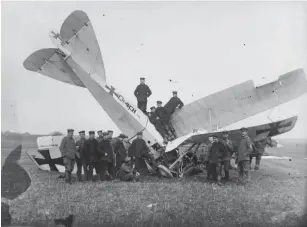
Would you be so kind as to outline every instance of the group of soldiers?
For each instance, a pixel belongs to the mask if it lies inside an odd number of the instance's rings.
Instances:
[[[61,142],[60,149],[65,167],[65,178],[66,182],[71,184],[71,174],[76,162],[77,168],[77,177],[78,181],[82,181],[81,172],[83,168],[85,181],[94,180],[93,175],[93,170],[95,169],[97,176],[101,181],[110,180],[114,180],[116,177],[123,181],[139,181],[139,175],[148,175],[148,162],[154,170],[158,170],[156,161],[150,149],[146,144],[142,137],[142,132],[137,133],[137,138],[133,140],[131,144],[126,141],[127,136],[121,133],[117,138],[113,138],[113,131],[103,132],[98,130],[98,137],[95,139],[95,131],[89,131],[89,138],[85,139],[85,131],[79,131],[80,139],[75,142],[73,137],[74,129],[67,129],[68,134]],[[201,152],[198,158],[194,153],[187,154],[188,164],[184,166],[181,172],[181,176],[188,176],[203,172],[207,174],[207,180],[215,182],[220,185],[222,180],[230,181],[229,171],[232,167],[230,161],[235,156],[237,167],[238,165],[239,182],[244,184],[251,180],[251,166],[252,158],[256,157],[255,171],[259,169],[260,161],[266,145],[271,143],[266,139],[253,143],[249,136],[246,128],[241,128],[242,138],[237,146],[228,138],[229,133],[226,131],[222,132],[221,138],[214,136],[209,138],[209,143],[205,152]],[[178,158],[175,154],[174,160]],[[205,165],[205,168],[200,167]]]
[[[157,101],[157,107],[153,106],[150,108],[151,112],[147,112],[147,102],[148,98],[152,93],[150,89],[146,83],[145,85],[145,79],[143,76],[140,80],[140,84],[135,88],[134,95],[136,96],[138,104],[138,108],[144,112],[149,118],[150,122],[154,125],[156,129],[161,135],[166,142],[171,141],[177,138],[176,132],[171,123],[171,116],[177,108],[181,109],[184,104],[177,95],[177,91],[173,91],[173,96],[163,107],[161,101]]]
[[[242,137],[238,145],[236,145],[230,140],[228,138],[229,133],[226,131],[222,132],[222,136],[223,137],[219,138],[215,136],[209,138],[209,144],[207,145],[205,150],[199,159],[192,155],[191,159],[191,164],[184,168],[182,175],[191,175],[199,173],[204,171],[199,164],[202,163],[204,164],[207,175],[207,180],[215,182],[219,185],[221,185],[221,180],[230,181],[229,170],[236,168],[231,165],[231,159],[234,158],[237,166],[239,178],[239,183],[243,184],[248,183],[251,179],[251,164],[254,157],[256,158],[256,164],[254,169],[258,170],[263,153],[267,144],[271,146],[270,138],[266,138],[257,142],[253,142],[248,135],[248,132],[246,128],[241,128]]]
[[[110,180],[114,180],[117,175],[122,180],[126,181],[130,180],[137,181],[138,179],[139,172],[147,168],[146,164],[143,158],[146,156],[152,160],[152,157],[146,144],[142,137],[142,132],[137,133],[137,137],[130,145],[127,141],[123,141],[128,137],[121,133],[117,138],[113,138],[113,131],[110,130],[107,132],[98,131],[98,137],[95,139],[95,131],[89,131],[89,138],[85,139],[85,131],[79,131],[80,140],[75,141],[73,137],[74,133],[74,129],[67,129],[67,136],[62,139],[59,149],[60,149],[62,155],[65,168],[65,181],[71,185],[71,175],[76,162],[77,170],[77,177],[78,181],[82,181],[82,169],[83,169],[85,181],[95,180],[93,177],[93,171],[95,168],[96,175],[101,181]],[[135,168],[131,168],[134,164]]]

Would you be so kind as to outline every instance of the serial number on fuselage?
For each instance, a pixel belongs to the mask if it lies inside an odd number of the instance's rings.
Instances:
[[[113,96],[113,93],[118,99],[118,100],[124,104],[125,104],[129,111],[136,115],[139,119],[141,117],[138,115],[136,110],[132,105],[125,101],[124,97],[122,95],[118,94],[115,91],[115,89],[112,85],[111,88],[107,85],[105,85],[105,88],[109,90],[109,94]]]

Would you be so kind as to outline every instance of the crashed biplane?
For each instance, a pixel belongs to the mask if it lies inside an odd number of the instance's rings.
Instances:
[[[74,11],[65,20],[59,32],[52,30],[49,35],[56,48],[41,49],[33,53],[22,63],[26,69],[72,85],[87,88],[100,105],[122,132],[129,136],[130,140],[134,138],[137,132],[142,131],[144,139],[149,147],[156,149],[164,146],[162,137],[151,123],[146,115],[131,102],[129,101],[112,86],[107,83],[104,66],[100,49],[91,21],[83,11]],[[174,113],[170,118],[178,138],[168,143],[164,152],[171,151],[184,144],[189,144],[193,145],[203,143],[212,135],[219,135],[221,129],[232,124],[290,101],[304,94],[307,90],[307,83],[303,69],[298,69],[280,76],[277,80],[258,87],[254,85],[253,81],[246,81],[190,103]],[[58,148],[61,137],[53,137],[38,138],[39,153],[30,156],[39,168],[58,171],[64,170],[61,154]],[[254,141],[268,137],[272,137],[290,131],[296,123],[297,116],[284,120],[249,128],[249,134]],[[229,137],[233,140],[239,140],[239,130],[232,130]],[[201,129],[194,133],[195,128]]]

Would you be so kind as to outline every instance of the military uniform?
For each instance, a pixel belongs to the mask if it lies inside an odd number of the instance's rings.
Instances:
[[[267,138],[264,139],[259,141],[256,141],[255,144],[254,149],[255,147],[255,152],[250,155],[250,165],[251,165],[253,157],[257,158],[256,159],[255,170],[258,170],[259,168],[260,163],[261,159],[262,156],[265,150],[265,148],[267,144]]]
[[[117,140],[114,147],[114,152],[116,155],[116,172],[118,172],[120,168],[122,163],[127,156],[127,152],[124,145],[122,141],[118,140]],[[119,137],[124,139],[125,138],[127,137],[123,134],[122,133]]]
[[[251,179],[250,166],[250,161],[249,156],[252,150],[252,144],[251,139],[247,136],[243,136],[239,144],[238,149],[238,165],[239,175],[239,179],[242,183],[245,182],[246,177],[247,179],[248,183]],[[242,131],[246,130],[245,128],[243,129],[240,130]]]
[[[98,178],[100,174],[99,157],[98,146],[98,142],[94,137],[93,139],[89,138],[89,139],[85,141],[84,146],[84,159],[86,164],[85,179],[88,180],[93,180],[93,170],[95,169]],[[94,132],[89,132],[92,133]]]
[[[137,102],[137,104],[138,108],[145,113],[147,109],[147,99],[152,93],[148,85],[144,84],[139,84],[136,88],[134,92],[135,97],[136,96],[138,104]],[[141,78],[141,80],[145,80],[145,78]]]
[[[100,135],[96,138],[99,143],[102,139],[103,141],[104,136],[103,138],[103,135]],[[96,132],[99,134],[103,134],[102,130],[100,130]]]
[[[99,142],[100,161],[101,169],[101,180],[104,181],[106,180],[107,172],[108,172],[112,180],[115,176],[114,169],[114,161],[113,150],[109,139],[104,139]]]
[[[213,177],[213,180],[218,182],[219,184],[221,181],[221,164],[224,151],[225,148],[221,142],[214,142],[211,147],[209,151],[208,159],[209,163],[209,171],[208,176],[209,174],[209,179],[210,181]]]
[[[212,143],[210,141],[207,145],[206,151],[204,157],[204,161],[207,173],[207,180],[211,180],[213,178],[212,173],[213,172],[210,172],[209,154],[211,147],[212,147]]]
[[[157,127],[162,129],[161,130],[161,131],[164,130],[167,134],[166,139],[169,141],[171,141],[177,138],[175,130],[172,125],[170,119],[170,115],[164,107],[160,106],[159,106],[156,108],[156,112],[159,119],[158,118]],[[163,103],[161,101],[157,101],[158,106]]]
[[[155,107],[152,107],[150,108],[152,112],[149,115],[149,119],[151,123],[155,126],[155,128],[160,134],[163,138],[168,140],[170,139],[168,134],[165,130],[163,126],[162,122],[156,111],[154,111]]]
[[[138,172],[142,175],[147,175],[148,173],[148,169],[146,164],[144,160],[144,157],[148,158],[149,156],[149,149],[146,144],[146,142],[142,139],[136,138],[132,143],[128,151],[128,156],[132,158],[135,164],[135,168],[137,172]],[[140,135],[140,133],[137,134]]]
[[[65,180],[67,183],[71,183],[71,174],[74,168],[75,163],[76,149],[76,145],[75,141],[72,137],[68,136],[67,136],[62,139],[62,140],[59,148],[61,152],[63,158],[63,162],[65,166]],[[75,130],[69,129],[67,133],[72,132]]]
[[[228,180],[229,180],[229,176],[230,162],[233,152],[233,146],[232,142],[228,139],[222,139],[221,142],[224,146],[225,150],[223,154],[222,161],[221,165],[224,167],[225,178],[223,179]]]
[[[119,175],[118,175],[121,181],[134,181],[138,180],[138,176],[136,176],[136,174],[134,170],[131,162],[131,158],[130,157],[126,157],[120,168],[119,173]]]
[[[77,151],[76,155],[77,173],[77,178],[80,182],[82,180],[81,176],[82,170],[82,166],[84,170],[84,173],[87,172],[87,166],[86,161],[84,157],[83,150],[84,152],[84,145],[86,140],[85,138],[81,138],[77,141],[76,142]],[[85,131],[81,131],[78,133],[85,133]]]
[[[182,101],[176,96],[177,97],[172,97],[164,106],[164,107],[170,115],[172,115],[178,107],[180,110],[184,105]],[[177,92],[176,91],[172,91],[174,92],[172,93],[177,95]]]

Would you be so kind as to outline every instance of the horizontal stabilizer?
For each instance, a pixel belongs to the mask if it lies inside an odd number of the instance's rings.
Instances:
[[[85,87],[81,81],[71,69],[67,64],[64,59],[67,56],[58,49],[52,48],[48,48],[46,49],[42,49],[37,51],[33,53],[25,60],[23,64],[26,69],[30,71],[37,72],[41,74],[60,81],[81,87]]]

